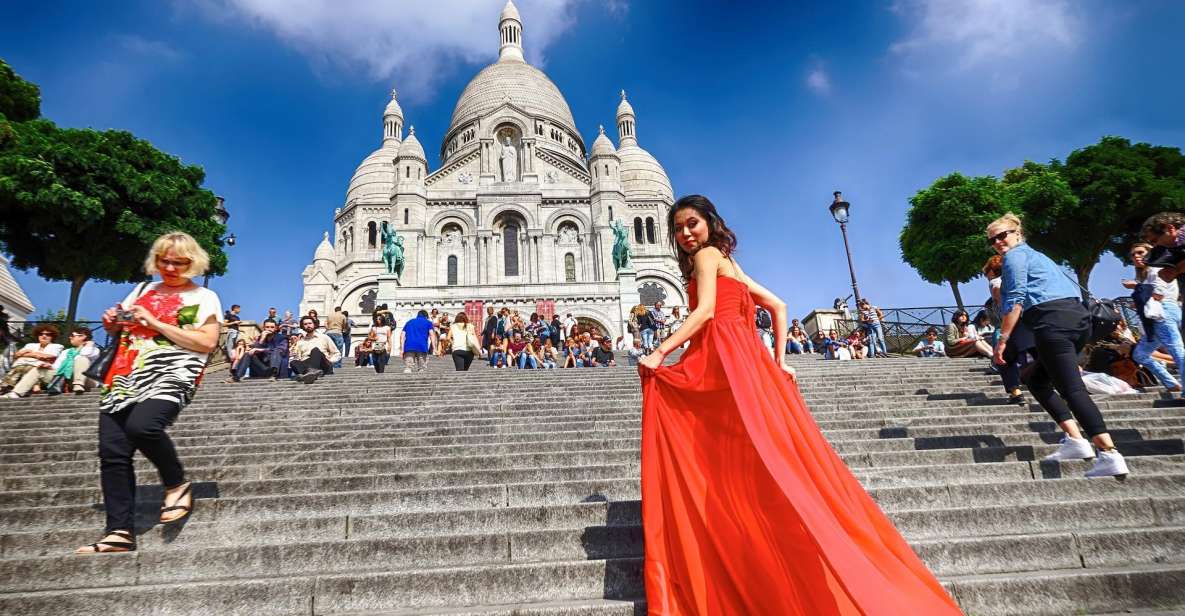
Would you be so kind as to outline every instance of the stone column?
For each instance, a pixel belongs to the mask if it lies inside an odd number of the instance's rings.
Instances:
[[[616,325],[617,329],[616,335],[624,335],[629,317],[630,310],[641,301],[636,282],[636,272],[631,268],[617,270],[617,278],[619,289],[619,320]]]

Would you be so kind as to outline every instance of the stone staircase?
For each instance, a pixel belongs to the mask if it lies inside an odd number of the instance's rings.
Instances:
[[[172,528],[153,525],[161,495],[151,465],[140,460],[140,551],[126,555],[73,556],[74,547],[96,540],[103,523],[97,477],[95,395],[0,402],[0,615],[310,615],[333,614],[632,615],[645,613],[638,476],[640,395],[636,370],[629,368],[538,371],[494,370],[476,363],[470,373],[454,373],[448,359],[432,361],[430,374],[414,375],[347,368],[313,385],[265,381],[225,384],[211,378],[171,431],[199,496],[193,518]],[[1098,399],[1133,472],[1126,480],[1085,480],[1086,462],[1042,463],[1060,436],[1046,414],[1010,404],[983,361],[896,359],[827,363],[808,356],[796,358],[804,395],[829,440],[969,615],[1180,613],[1185,604],[1185,407],[1158,392]]]

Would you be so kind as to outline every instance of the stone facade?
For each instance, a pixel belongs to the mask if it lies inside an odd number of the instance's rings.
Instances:
[[[440,149],[441,168],[431,171],[413,126],[403,137],[404,116],[394,91],[383,115],[383,144],[360,164],[350,182],[344,206],[335,210],[333,235],[326,233],[303,277],[302,313],[313,308],[326,315],[338,304],[353,314],[368,314],[376,303],[387,303],[400,323],[427,306],[458,313],[470,301],[532,313],[540,301],[554,301],[556,312],[578,316],[614,336],[624,334],[625,301],[663,299],[668,306],[686,306],[686,295],[664,227],[674,194],[663,167],[638,144],[635,113],[623,90],[616,115],[619,148],[600,130],[588,152],[564,97],[544,73],[523,60],[522,22],[512,2],[508,2],[499,19],[500,52],[498,61],[480,71],[461,93]],[[407,266],[397,284],[388,279],[380,293],[379,277],[387,277],[383,261],[381,231],[384,222],[402,238]],[[621,219],[630,232],[634,271],[618,273],[613,266],[611,220]]]

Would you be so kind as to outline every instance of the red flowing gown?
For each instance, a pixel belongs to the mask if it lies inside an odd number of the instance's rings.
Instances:
[[[755,334],[753,301],[746,285],[734,278],[718,276],[715,315],[693,339],[678,364],[643,371],[642,502],[645,548],[645,585],[650,615],[894,615],[925,616],[962,614],[957,606],[826,441],[792,380],[772,359]],[[694,282],[689,290],[695,308]]]

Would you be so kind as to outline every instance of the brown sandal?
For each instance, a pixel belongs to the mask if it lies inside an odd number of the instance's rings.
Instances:
[[[193,509],[193,500],[191,492],[192,483],[186,483],[184,488],[178,497],[176,502],[180,502],[183,499],[189,496],[190,505],[182,505],[162,506],[160,513],[161,513],[160,522],[165,524],[177,522],[184,519],[189,516]],[[165,514],[173,511],[181,511],[184,513],[178,517],[166,519]]]
[[[104,538],[112,535],[126,539],[128,541],[101,541],[84,546],[74,552],[79,555],[86,554],[117,553],[131,552],[136,550],[136,542],[132,533],[127,531],[117,530],[105,534]]]

